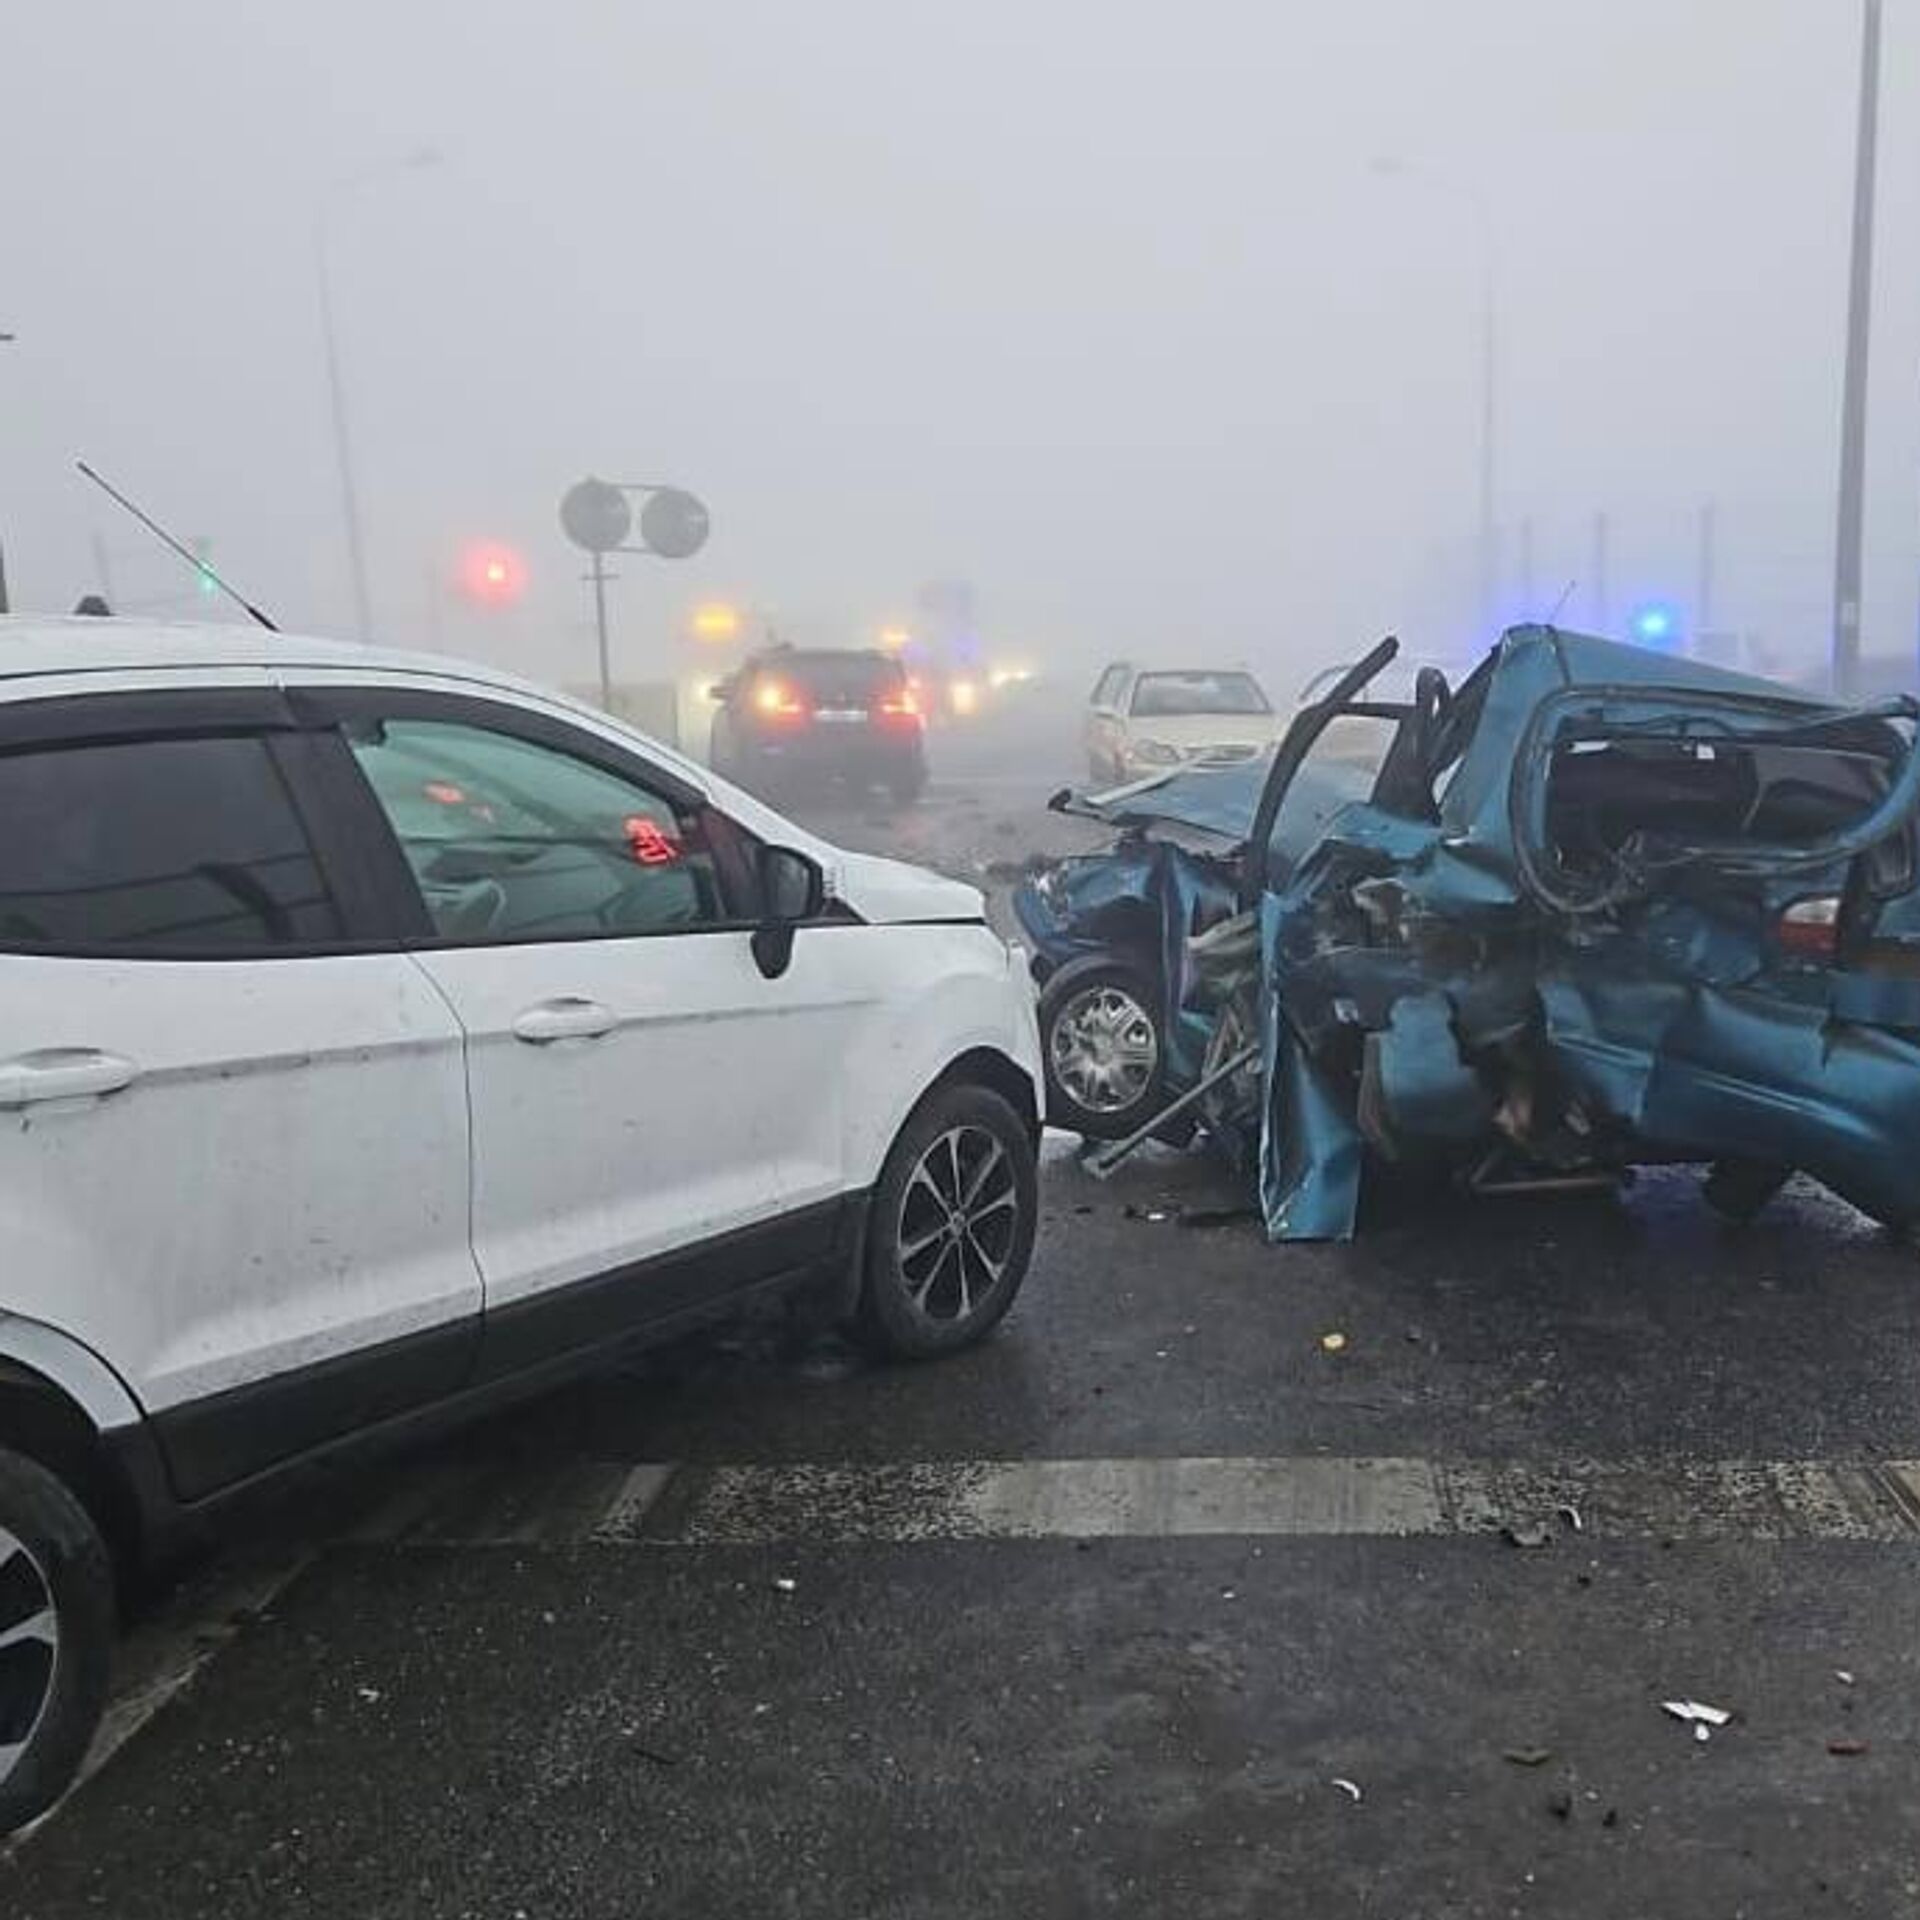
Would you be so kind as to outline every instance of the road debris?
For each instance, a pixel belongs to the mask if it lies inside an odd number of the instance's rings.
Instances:
[[[1184,1228],[1196,1230],[1212,1230],[1253,1221],[1259,1218],[1257,1210],[1251,1206],[1183,1209],[1178,1216],[1178,1224]]]
[[[1584,1532],[1584,1522],[1580,1509],[1570,1504],[1563,1504],[1555,1508],[1556,1516],[1564,1521],[1573,1533],[1580,1534]]]
[[[1505,1760],[1514,1765],[1526,1768],[1537,1768],[1553,1758],[1551,1749],[1537,1746],[1507,1748],[1502,1755]]]
[[[1850,1671],[1841,1669],[1835,1670],[1834,1678],[1843,1687],[1852,1687],[1855,1683],[1855,1675]]]
[[[1675,1719],[1692,1726],[1695,1741],[1704,1743],[1710,1739],[1714,1729],[1726,1727],[1733,1717],[1731,1711],[1693,1700],[1671,1700],[1661,1702],[1662,1710]]]
[[[1551,1538],[1550,1530],[1542,1521],[1508,1522],[1501,1529],[1502,1537],[1513,1547],[1526,1550],[1538,1550],[1548,1546]]]
[[[1826,1743],[1826,1750],[1829,1755],[1836,1757],[1858,1757],[1866,1755],[1869,1751],[1869,1745],[1867,1741],[1857,1738],[1831,1738]]]
[[[1546,1807],[1551,1816],[1563,1822],[1570,1821],[1573,1811],[1573,1797],[1570,1791],[1562,1789],[1554,1792],[1547,1798]]]
[[[797,1591],[797,1580],[790,1576],[779,1576],[774,1579],[773,1584],[775,1590],[783,1594],[791,1594]]]
[[[1355,1804],[1359,1804],[1363,1799],[1363,1792],[1359,1785],[1347,1778],[1335,1777],[1328,1782],[1330,1786],[1348,1795]]]
[[[1331,1355],[1336,1355],[1344,1352],[1349,1344],[1345,1332],[1334,1330],[1321,1335],[1320,1344],[1323,1351]]]

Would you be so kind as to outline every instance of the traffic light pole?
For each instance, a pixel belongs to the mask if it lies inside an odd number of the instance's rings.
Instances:
[[[592,555],[592,570],[590,576],[594,594],[601,704],[603,711],[612,713],[612,688],[606,595],[607,574],[604,554],[596,550]]]

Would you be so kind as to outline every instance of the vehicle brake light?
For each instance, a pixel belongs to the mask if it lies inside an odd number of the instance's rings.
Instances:
[[[761,683],[756,692],[755,703],[761,712],[771,717],[792,718],[805,716],[806,708],[794,690],[777,681],[766,681]]]
[[[883,697],[878,704],[876,711],[884,720],[905,721],[917,724],[921,721],[921,708],[917,697],[912,687],[905,687],[894,693]]]
[[[623,821],[623,832],[635,862],[644,866],[661,866],[671,864],[680,859],[681,849],[678,841],[656,822],[646,816],[632,816]]]
[[[1784,911],[1778,923],[1777,936],[1781,949],[1794,958],[1830,964],[1837,958],[1842,902],[1839,896],[1820,896],[1798,901]]]

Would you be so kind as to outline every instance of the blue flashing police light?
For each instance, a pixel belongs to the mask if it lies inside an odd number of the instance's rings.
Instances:
[[[1635,609],[1629,622],[1630,634],[1637,645],[1658,651],[1668,651],[1677,643],[1680,633],[1680,620],[1676,610],[1670,604],[1655,601],[1646,603]]]

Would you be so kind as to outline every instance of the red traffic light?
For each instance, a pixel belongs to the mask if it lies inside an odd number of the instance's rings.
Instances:
[[[498,543],[484,542],[470,546],[463,556],[460,572],[461,585],[468,597],[484,605],[506,605],[518,599],[526,586],[526,566],[520,555],[512,549]]]

